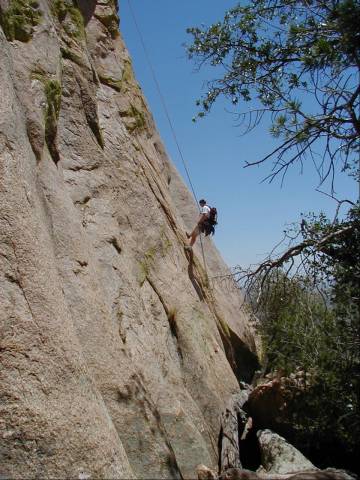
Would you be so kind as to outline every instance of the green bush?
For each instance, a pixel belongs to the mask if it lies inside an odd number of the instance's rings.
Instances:
[[[265,280],[260,298],[260,333],[263,340],[266,368],[268,372],[281,370],[286,376],[298,370],[303,371],[306,379],[304,390],[295,399],[290,409],[291,421],[294,431],[294,443],[321,467],[332,465],[349,468],[350,458],[356,456],[357,442],[360,435],[359,410],[360,370],[359,331],[359,308],[353,300],[357,301],[351,288],[352,282],[345,281],[341,274],[341,267],[338,262],[334,268],[332,282],[322,286],[322,292],[315,288],[311,278],[298,276],[288,279],[283,271],[275,271]]]

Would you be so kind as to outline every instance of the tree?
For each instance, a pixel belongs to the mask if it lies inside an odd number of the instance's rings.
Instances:
[[[323,215],[311,215],[285,232],[285,238],[301,239],[277,259],[264,261],[253,271],[236,271],[236,277],[247,293],[248,302],[252,305],[260,321],[258,332],[263,340],[263,372],[280,372],[291,377],[302,371],[305,388],[289,390],[288,413],[292,430],[289,434],[292,442],[320,467],[332,465],[360,472],[357,460],[359,453],[360,415],[360,205],[352,205],[346,217],[340,221],[335,217],[331,222]],[[296,265],[290,276],[289,270]]]
[[[200,67],[204,65],[214,67],[216,78],[208,82],[206,96],[197,102],[201,109],[199,116],[207,114],[218,97],[224,96],[234,105],[241,124],[248,131],[256,126],[266,114],[270,116],[272,135],[282,140],[280,145],[263,158],[247,165],[254,165],[273,158],[274,164],[269,180],[280,174],[285,174],[289,166],[310,157],[313,161],[322,180],[334,174],[336,165],[340,158],[343,169],[356,168],[359,152],[360,124],[359,111],[360,103],[360,3],[355,0],[251,0],[243,6],[238,5],[226,13],[223,20],[206,28],[191,28],[187,30],[193,37],[193,43],[187,47],[188,54]],[[252,100],[252,107],[242,112],[242,106]]]
[[[266,372],[276,372],[288,378],[289,382],[286,389],[287,401],[287,433],[293,443],[297,446],[321,468],[331,465],[358,470],[357,458],[359,453],[358,440],[360,433],[359,408],[360,370],[359,314],[350,311],[359,303],[359,291],[354,289],[350,295],[351,285],[347,284],[346,298],[338,298],[330,285],[324,285],[323,291],[329,290],[330,303],[324,302],[323,292],[314,291],[312,278],[305,275],[295,275],[289,278],[282,269],[275,269],[270,274],[263,285],[258,303],[258,314],[261,320],[259,332],[263,339],[263,346],[266,356]]]
[[[245,133],[257,126],[263,119],[270,120],[272,135],[280,140],[279,146],[264,157],[245,165],[250,166],[273,160],[273,168],[267,178],[271,181],[278,175],[284,177],[289,167],[296,162],[313,161],[322,182],[330,176],[333,180],[339,164],[359,180],[360,128],[360,6],[359,0],[250,0],[227,11],[222,21],[205,28],[188,28],[194,42],[187,47],[188,54],[201,68],[204,64],[213,68],[215,78],[208,82],[206,95],[196,103],[200,108],[199,117],[206,115],[219,97],[225,97],[232,104]],[[299,445],[309,444],[309,449],[319,449],[324,460],[340,452],[337,459],[344,466],[344,450],[349,451],[349,458],[357,458],[357,440],[360,433],[359,410],[360,364],[360,203],[337,199],[330,195],[337,203],[335,216],[331,221],[322,214],[305,214],[301,221],[286,229],[282,240],[259,266],[244,270],[239,267],[235,269],[234,277],[243,288],[261,321],[260,328],[266,355],[265,368],[271,371],[281,369],[288,373],[299,368],[312,374],[307,392],[294,407],[294,424]],[[349,207],[346,215],[340,219],[339,211],[344,204]],[[329,440],[336,448],[329,451]]]
[[[270,133],[280,139],[280,145],[263,158],[245,165],[252,166],[273,159],[272,172],[267,177],[270,181],[278,175],[284,176],[291,165],[309,159],[313,162],[322,181],[329,177],[333,179],[339,164],[360,182],[360,6],[359,0],[251,0],[244,5],[237,5],[226,13],[222,21],[205,28],[189,28],[187,32],[193,35],[193,43],[187,47],[188,54],[199,66],[208,65],[214,68],[216,78],[208,82],[206,96],[197,102],[201,109],[198,115],[202,117],[210,111],[212,106],[221,95],[233,104],[245,132],[257,126],[265,116],[271,121]],[[351,216],[345,225],[337,219],[340,206],[347,203],[354,208],[354,203],[348,200],[336,200],[338,204],[334,221],[325,228],[318,229],[318,222],[325,218],[304,219],[292,232],[286,231],[283,240],[278,247],[287,243],[287,249],[279,253],[279,249],[274,249],[269,257],[251,272],[236,272],[247,281],[258,275],[264,280],[267,272],[286,264],[289,272],[298,270],[298,257],[304,269],[315,251],[323,254],[322,259],[331,251],[331,245],[347,236],[351,238],[353,231]],[[301,243],[296,243],[302,233],[306,233]],[[242,110],[243,106],[250,102],[250,108]]]

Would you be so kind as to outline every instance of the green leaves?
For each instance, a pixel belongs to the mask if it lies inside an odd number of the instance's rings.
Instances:
[[[326,467],[329,463],[348,468],[355,451],[360,430],[359,418],[360,356],[360,292],[360,205],[356,204],[350,208],[346,217],[341,221],[330,221],[324,214],[303,216],[300,227],[293,226],[286,231],[288,238],[296,238],[301,235],[306,246],[298,263],[295,276],[288,276],[288,265],[263,273],[252,286],[249,298],[257,298],[259,303],[257,315],[261,322],[259,331],[263,340],[268,371],[282,371],[285,376],[301,371],[307,375],[306,389],[294,397],[291,408],[294,442],[307,454],[314,454],[314,450],[318,450],[318,466]],[[334,452],[328,449],[329,444],[336,446]],[[286,123],[286,119],[279,117],[279,123]],[[344,451],[348,452],[348,458],[344,460]]]
[[[188,32],[192,37],[192,43],[187,48],[189,57],[201,67],[207,65],[214,68],[214,78],[207,83],[207,91],[199,104],[202,117],[209,113],[215,101],[224,96],[242,117],[245,132],[253,128],[266,112],[277,115],[287,111],[289,120],[284,123],[275,121],[269,131],[284,143],[263,159],[272,158],[285,169],[297,159],[302,160],[308,156],[312,158],[315,144],[323,153],[317,171],[330,172],[340,158],[343,166],[356,163],[360,132],[360,91],[357,87],[360,70],[360,4],[354,0],[333,1],[313,0],[310,4],[301,0],[280,0],[258,1],[252,0],[245,6],[239,5],[225,13],[223,20],[205,28],[188,28]],[[244,103],[253,102],[259,112],[254,123],[251,111],[243,110]],[[298,99],[303,97],[308,100],[301,105]],[[298,151],[299,142],[305,147]],[[283,170],[275,168],[278,173]]]

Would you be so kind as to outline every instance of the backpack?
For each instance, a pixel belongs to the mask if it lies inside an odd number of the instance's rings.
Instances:
[[[210,209],[209,218],[209,224],[210,222],[213,226],[217,224],[217,209],[215,207],[211,207]]]
[[[205,236],[212,235],[214,235],[215,231],[215,225],[217,225],[217,210],[215,207],[211,207],[210,210],[208,219],[204,222],[204,230]]]

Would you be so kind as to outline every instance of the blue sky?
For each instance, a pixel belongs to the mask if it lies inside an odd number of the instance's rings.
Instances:
[[[183,44],[192,40],[186,32],[186,27],[208,25],[222,18],[224,11],[234,5],[236,1],[222,0],[130,0],[170,114],[198,198],[205,197],[211,206],[216,206],[219,212],[219,223],[214,240],[229,266],[254,264],[260,261],[280,239],[286,224],[299,220],[301,212],[324,212],[332,216],[336,207],[336,202],[315,190],[318,185],[318,177],[312,165],[296,166],[288,173],[282,187],[279,179],[271,184],[260,182],[271,170],[271,163],[257,167],[243,168],[245,161],[259,160],[275,144],[268,131],[268,125],[264,124],[248,135],[242,137],[232,115],[227,112],[225,103],[216,105],[210,115],[193,123],[192,119],[197,113],[195,102],[204,92],[205,80],[211,77],[211,71],[196,72],[194,64],[187,59]],[[120,28],[131,55],[136,76],[143,90],[168,154],[185,179],[185,173],[149,68],[129,9],[128,0],[121,0],[120,5]],[[335,190],[337,198],[356,199],[358,190],[354,181],[343,173],[336,176]],[[321,190],[329,191],[329,186],[321,186]]]

